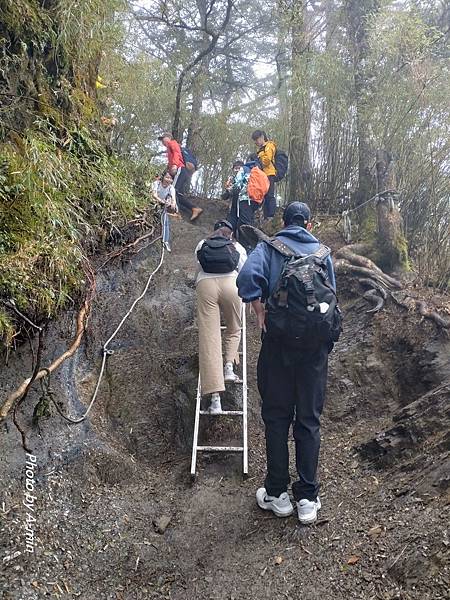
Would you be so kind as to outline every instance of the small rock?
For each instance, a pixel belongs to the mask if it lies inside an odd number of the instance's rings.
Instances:
[[[379,368],[383,366],[382,364],[375,354],[371,354],[367,356],[366,363],[366,367],[369,369],[375,369]]]
[[[373,539],[375,539],[380,535],[383,533],[383,527],[379,525],[374,525],[368,532],[369,536]]]
[[[277,556],[276,558],[275,556],[274,563],[277,565],[281,565],[282,561],[283,563],[283,558],[281,556]]]
[[[157,532],[161,534],[164,534],[171,520],[171,516],[164,515],[154,520],[153,523]]]

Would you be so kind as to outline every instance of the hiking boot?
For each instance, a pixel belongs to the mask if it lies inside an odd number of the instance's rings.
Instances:
[[[306,499],[302,499],[297,502],[298,517],[301,524],[310,524],[314,523],[317,519],[317,513],[321,506],[320,498],[318,496],[315,501],[311,501]]]
[[[210,406],[208,410],[210,414],[219,414],[222,412],[220,394],[218,393],[213,393],[211,397],[211,402]]]
[[[195,220],[202,214],[203,210],[203,209],[198,207],[194,207],[193,209],[192,207],[192,215],[190,219],[190,221],[194,221]]]
[[[233,363],[228,361],[225,365],[224,372],[224,378],[225,382],[235,382],[239,380],[239,376],[235,373],[234,372],[233,367]]]
[[[256,500],[259,507],[264,510],[270,510],[278,517],[285,517],[290,516],[293,512],[293,507],[287,492],[283,492],[279,497],[272,496],[268,496],[265,487],[260,487],[256,493]]]

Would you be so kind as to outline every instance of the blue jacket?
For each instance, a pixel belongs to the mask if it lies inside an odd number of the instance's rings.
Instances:
[[[264,242],[260,242],[249,256],[237,278],[238,293],[244,302],[250,302],[259,298],[265,301],[273,291],[280,276],[285,258],[278,251]],[[300,255],[306,255],[315,252],[319,247],[319,241],[309,232],[300,226],[290,225],[275,235],[294,251]],[[331,285],[335,288],[335,278],[333,265],[330,255],[327,259],[327,267]]]

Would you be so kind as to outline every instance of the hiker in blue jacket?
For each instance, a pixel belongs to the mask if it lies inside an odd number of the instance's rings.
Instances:
[[[264,304],[273,292],[281,275],[286,258],[270,244],[261,241],[249,256],[237,279],[238,293],[245,303],[251,303],[262,331],[262,344],[257,368],[258,387],[262,400],[262,417],[265,424],[267,463],[267,473],[264,487],[259,488],[256,494],[257,504],[265,510],[272,510],[277,517],[289,516],[294,511],[286,488],[290,482],[289,469],[288,440],[289,429],[292,422],[296,451],[296,463],[299,479],[292,487],[300,522],[306,524],[313,523],[321,506],[318,491],[317,472],[320,444],[320,418],[324,404],[327,375],[328,354],[332,346],[331,342],[321,342],[311,348],[294,348],[278,337],[274,337],[266,328],[266,313]],[[308,206],[301,202],[294,202],[286,207],[283,217],[285,228],[276,235],[276,239],[281,241],[297,255],[311,255],[319,249],[320,243],[309,231],[310,211]],[[328,277],[326,284],[335,289],[335,277],[331,259],[328,255],[326,262]]]
[[[237,161],[232,165],[235,172],[232,185],[230,189],[230,193],[232,201],[227,219],[233,226],[233,233],[235,237],[245,249],[247,253],[251,252],[251,248],[248,244],[245,236],[241,236],[241,225],[253,225],[255,212],[260,208],[260,204],[250,199],[247,192],[249,178],[251,169],[258,164],[256,155],[250,155],[245,163],[241,161]]]

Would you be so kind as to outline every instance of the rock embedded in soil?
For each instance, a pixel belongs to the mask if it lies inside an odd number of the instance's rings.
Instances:
[[[153,521],[156,531],[161,534],[164,534],[171,520],[171,516],[163,515]]]

